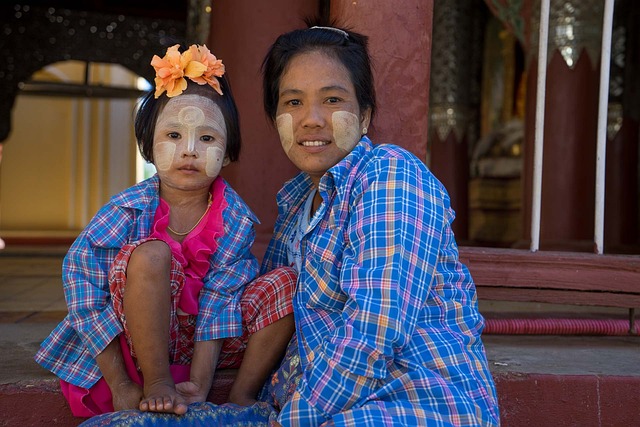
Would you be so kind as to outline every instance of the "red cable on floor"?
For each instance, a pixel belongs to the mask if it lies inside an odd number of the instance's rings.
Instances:
[[[569,319],[547,318],[527,319],[518,318],[514,319],[486,319],[485,328],[483,334],[528,335],[594,335],[617,336],[635,336],[640,335],[640,322],[635,321],[633,330],[630,330],[630,321],[621,319]]]

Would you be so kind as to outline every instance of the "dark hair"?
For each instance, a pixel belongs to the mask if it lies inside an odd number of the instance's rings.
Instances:
[[[223,76],[218,78],[223,95],[221,96],[212,88],[208,85],[200,85],[187,79],[187,88],[182,94],[194,94],[206,97],[212,100],[220,109],[225,121],[227,137],[226,154],[230,161],[237,161],[240,153],[241,143],[239,116],[228,80]],[[139,104],[134,123],[135,134],[139,150],[144,160],[153,163],[153,140],[157,119],[170,98],[165,93],[156,99],[154,95],[155,88],[144,95]]]
[[[371,108],[371,119],[375,115],[376,108],[375,91],[371,63],[367,48],[368,40],[367,36],[338,27],[331,27],[299,29],[280,35],[272,45],[266,55],[262,65],[263,75],[263,103],[266,114],[274,121],[279,99],[279,89],[281,77],[290,61],[297,55],[312,51],[321,51],[337,59],[348,71],[355,89],[356,97],[361,111]],[[323,25],[307,21],[308,26]]]

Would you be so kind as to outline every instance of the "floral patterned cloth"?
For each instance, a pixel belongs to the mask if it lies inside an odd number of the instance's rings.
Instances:
[[[104,426],[117,427],[156,426],[161,427],[178,426],[199,427],[224,426],[247,427],[266,427],[270,425],[272,420],[276,419],[277,413],[273,407],[266,403],[257,403],[249,407],[244,407],[232,404],[217,405],[209,402],[191,404],[186,414],[179,415],[159,413],[143,412],[136,410],[130,410],[107,413],[93,417],[80,424],[80,427],[99,427]]]
[[[258,399],[270,404],[279,410],[291,399],[300,381],[302,372],[300,364],[300,359],[297,346],[297,336],[295,333],[288,346],[284,357],[280,366],[272,376],[270,382],[266,383]]]

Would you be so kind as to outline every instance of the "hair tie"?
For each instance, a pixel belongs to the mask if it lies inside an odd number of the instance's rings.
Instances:
[[[181,94],[187,87],[186,77],[200,85],[209,84],[218,94],[223,95],[218,78],[223,76],[225,72],[225,65],[213,55],[205,45],[192,45],[180,55],[178,50],[179,46],[177,44],[168,48],[164,57],[153,56],[151,63],[156,72],[155,83],[155,99],[165,92],[168,97],[173,97]]]
[[[332,31],[337,33],[341,35],[346,39],[350,38],[349,37],[348,33],[345,31],[338,28],[333,27],[321,26],[315,26],[308,28],[311,29],[320,29]]]

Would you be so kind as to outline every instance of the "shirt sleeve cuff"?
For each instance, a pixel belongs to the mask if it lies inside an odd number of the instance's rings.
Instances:
[[[95,359],[117,336],[123,332],[123,328],[112,306],[107,306],[97,317],[89,322],[84,323],[91,328],[80,331],[79,335],[86,346],[89,352]]]

